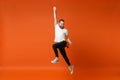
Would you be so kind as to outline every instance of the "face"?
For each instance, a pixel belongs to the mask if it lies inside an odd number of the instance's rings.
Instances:
[[[61,21],[60,20],[59,25],[63,30],[64,26],[64,23],[65,22]]]

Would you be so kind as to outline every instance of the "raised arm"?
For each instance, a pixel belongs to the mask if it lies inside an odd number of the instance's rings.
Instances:
[[[56,12],[56,6],[53,7],[54,19],[54,27],[57,23],[57,19]]]

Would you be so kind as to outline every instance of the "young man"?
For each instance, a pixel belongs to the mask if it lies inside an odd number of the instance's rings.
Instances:
[[[59,62],[58,52],[58,48],[60,52],[66,62],[68,66],[68,70],[69,68],[71,75],[73,72],[73,67],[69,61],[69,60],[66,54],[65,47],[67,47],[67,44],[70,44],[71,46],[72,43],[68,36],[68,32],[66,28],[64,26],[64,21],[65,20],[61,19],[57,22],[56,12],[56,8],[54,5],[53,9],[54,15],[54,20],[55,34],[55,38],[54,42],[55,42],[52,47],[53,47],[54,52],[56,57],[55,59],[51,61],[51,63],[55,63]]]

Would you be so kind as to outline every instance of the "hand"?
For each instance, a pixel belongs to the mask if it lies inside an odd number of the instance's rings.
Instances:
[[[72,42],[69,41],[69,45],[72,45]]]
[[[56,6],[55,7],[54,5],[53,10],[56,10]]]
[[[69,48],[69,45],[72,45],[72,42],[67,42],[66,47]]]
[[[68,40],[69,45],[72,45],[72,41],[68,38],[67,40]]]

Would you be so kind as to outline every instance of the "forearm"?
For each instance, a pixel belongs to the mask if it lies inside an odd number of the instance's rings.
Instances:
[[[54,25],[58,24],[57,23],[57,19],[56,12],[56,7],[54,5],[53,9],[54,19]]]
[[[67,34],[66,39],[66,41],[70,44],[72,44],[72,42],[70,38],[69,38]]]
[[[72,40],[71,42],[70,38],[68,38],[67,41],[69,44],[72,44]]]
[[[55,7],[53,11],[54,15],[54,19],[56,19],[56,11]]]

